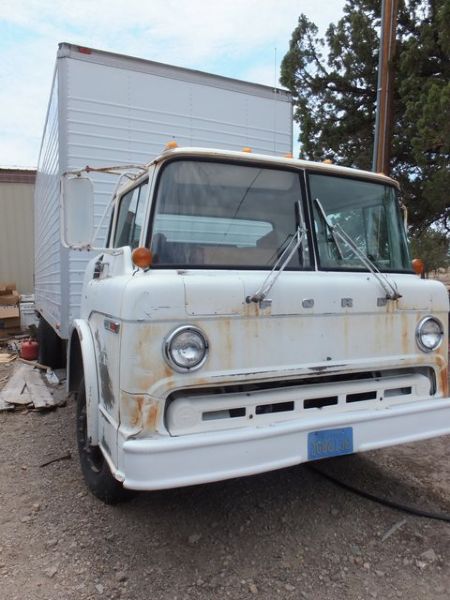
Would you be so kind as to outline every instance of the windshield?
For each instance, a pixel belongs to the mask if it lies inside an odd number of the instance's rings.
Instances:
[[[380,271],[411,271],[406,237],[394,188],[386,185],[341,177],[309,174],[310,191],[313,202],[314,226],[317,243],[320,268],[330,269],[349,270],[364,268],[360,259],[349,245],[337,238],[326,224],[324,217],[320,210],[320,204],[331,224],[340,226],[351,238],[359,250],[373,262]]]
[[[153,256],[153,265],[160,266],[219,267],[234,267],[270,269],[297,232],[297,228],[302,222],[299,172],[208,161],[179,160],[168,163],[163,170],[159,181],[153,225],[151,248]],[[291,259],[287,268],[295,269],[311,267],[308,246],[306,240]]]

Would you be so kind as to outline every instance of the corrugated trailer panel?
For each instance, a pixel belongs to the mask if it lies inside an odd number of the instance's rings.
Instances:
[[[292,132],[285,125],[291,121],[291,106],[283,96],[261,97],[180,79],[174,79],[95,63],[69,59],[67,67],[66,99],[67,137],[69,160],[79,166],[86,158],[85,152],[88,148],[90,157],[103,163],[146,162],[161,151],[167,141],[174,138],[183,146],[213,147],[234,150],[250,145],[255,152],[277,154],[292,151]]]
[[[93,254],[64,250],[59,243],[59,175],[65,171],[91,166],[117,165],[148,162],[162,151],[166,142],[175,138],[179,145],[239,150],[248,145],[257,153],[280,154],[292,151],[292,107],[288,93],[258,85],[94,50],[80,53],[78,47],[61,43],[57,62],[59,107],[56,111],[56,94],[54,90],[44,137],[42,157],[40,162],[37,195],[41,196],[42,216],[35,224],[41,240],[36,247],[36,295],[48,309],[42,312],[51,325],[60,324],[60,334],[67,338],[70,322],[79,315],[82,285],[86,264]],[[95,223],[98,224],[117,184],[114,176],[91,173],[95,191]],[[106,219],[95,243],[102,245],[106,237],[108,224]]]
[[[61,249],[59,233],[59,188],[60,168],[59,153],[58,76],[56,72],[48,111],[40,153],[35,189],[35,217],[34,221],[35,253],[35,305],[47,321],[54,326],[61,323],[62,288],[61,283]]]

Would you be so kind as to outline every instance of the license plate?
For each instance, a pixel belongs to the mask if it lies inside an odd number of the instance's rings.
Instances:
[[[310,432],[308,435],[308,460],[317,460],[325,458],[349,454],[353,453],[353,427],[342,428]]]

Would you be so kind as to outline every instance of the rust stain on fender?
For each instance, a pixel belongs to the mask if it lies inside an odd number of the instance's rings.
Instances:
[[[398,299],[396,300],[388,300],[386,305],[386,309],[387,313],[394,314],[398,313],[399,307],[399,301]]]
[[[401,346],[403,354],[408,354],[410,346],[410,323],[407,314],[401,313],[400,317],[401,319]]]
[[[148,353],[145,346],[151,343],[152,334],[151,327],[145,325],[141,325],[138,330],[138,335],[135,348],[136,355],[138,359],[138,363],[142,369],[146,370],[150,370],[150,365],[148,361]]]
[[[440,369],[439,373],[440,381],[440,388],[444,397],[447,397],[449,393],[449,384],[448,379],[449,375],[448,371],[448,367],[445,367]]]
[[[149,432],[153,432],[157,430],[160,413],[160,404],[148,396],[136,394],[129,394],[122,391],[121,398],[121,423],[126,427],[135,430]]]
[[[172,377],[174,373],[172,368],[168,365],[164,363],[162,370],[163,372],[164,378],[168,378]]]
[[[435,358],[435,363],[437,367],[438,371],[439,389],[443,396],[443,397],[447,397],[449,393],[449,383],[448,379],[449,375],[448,366],[448,344],[444,342],[438,349]]]
[[[159,418],[160,408],[159,404],[154,403],[149,406],[146,417],[145,422],[145,429],[152,432],[156,431],[157,426]]]
[[[153,383],[154,381],[154,376],[152,372],[151,374],[139,376],[134,379],[137,389],[144,391],[148,390]]]
[[[160,342],[158,342],[158,351],[155,358],[155,340],[161,340],[161,332],[152,325],[143,325],[138,328],[136,339],[134,343],[134,351],[136,359],[136,374],[133,379],[133,387],[137,387],[140,392],[146,392],[155,384],[164,379],[172,378],[174,375],[173,369],[164,361],[160,347]]]
[[[220,364],[227,365],[231,366],[232,363],[231,358],[233,355],[233,342],[231,332],[231,324],[229,318],[225,318],[217,321],[215,325],[219,327],[220,333],[218,337],[220,340],[219,344],[216,344],[216,350],[215,350],[218,354]]]
[[[134,427],[141,426],[142,418],[142,413],[145,400],[143,396],[133,396],[133,401],[134,406],[132,407],[132,411],[130,417],[130,425]]]

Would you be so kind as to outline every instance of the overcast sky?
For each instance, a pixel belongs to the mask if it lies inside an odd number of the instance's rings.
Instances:
[[[278,70],[299,16],[302,12],[324,32],[329,23],[340,19],[344,0],[246,0],[0,0],[0,166],[36,167],[58,43],[63,41],[227,76],[270,85],[275,82],[275,62]]]

